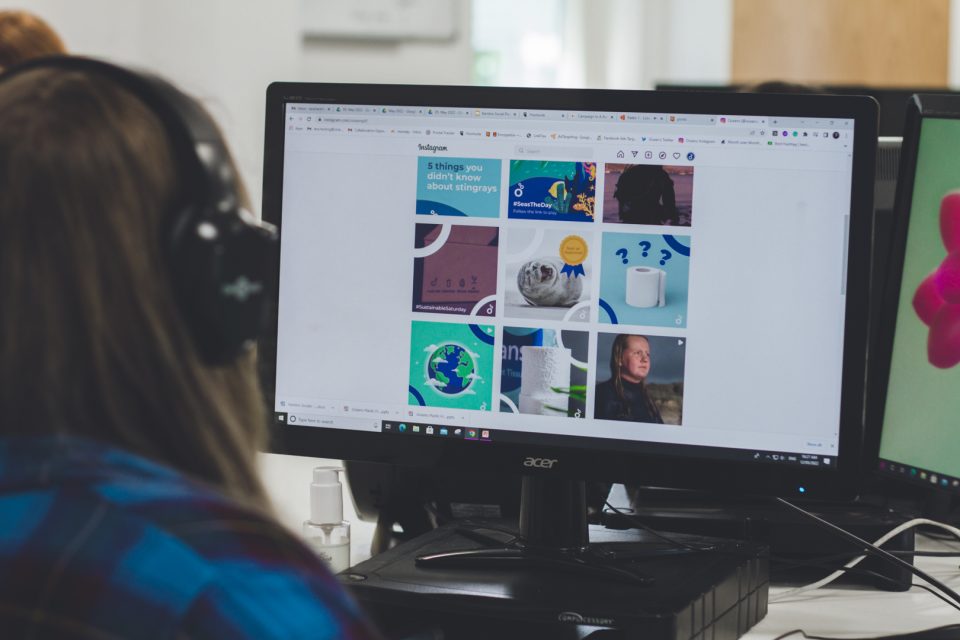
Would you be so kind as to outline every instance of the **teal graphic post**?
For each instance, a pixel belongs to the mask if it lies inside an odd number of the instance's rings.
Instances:
[[[485,325],[414,321],[412,325],[409,388],[409,403],[415,405],[491,411],[493,364],[494,327]]]
[[[499,217],[501,160],[496,159],[456,158],[427,156],[418,158],[416,214],[494,218]]]
[[[595,209],[597,164],[593,162],[570,162],[513,160],[510,164],[508,217],[513,219],[562,221],[571,222],[593,222]]]
[[[600,292],[600,323],[685,328],[687,324],[687,306],[691,237],[653,234],[604,233],[602,242]]]

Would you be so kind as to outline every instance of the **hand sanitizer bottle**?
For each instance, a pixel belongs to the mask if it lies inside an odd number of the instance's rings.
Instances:
[[[303,531],[308,543],[333,573],[338,573],[348,568],[350,563],[350,524],[343,520],[343,491],[338,473],[342,469],[334,467],[316,467],[313,472],[313,481],[310,487],[310,519],[304,522]]]

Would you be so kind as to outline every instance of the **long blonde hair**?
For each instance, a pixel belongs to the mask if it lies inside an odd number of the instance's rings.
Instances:
[[[622,363],[623,356],[627,348],[630,337],[644,338],[649,347],[650,341],[646,335],[624,334],[617,334],[612,344],[610,361],[611,377],[615,394],[620,404],[623,418],[632,418],[632,403],[627,399],[623,384]],[[662,418],[658,408],[649,395],[645,379],[636,386],[649,415],[656,421],[662,423]]]
[[[266,417],[251,355],[225,367],[211,368],[202,363],[176,305],[162,250],[164,220],[178,193],[178,176],[169,142],[160,121],[144,103],[113,82],[94,73],[40,68],[0,81],[0,306],[3,310],[0,337],[0,435],[56,433],[88,437],[116,445],[188,473],[255,507],[268,506],[255,466],[256,451],[265,443]]]

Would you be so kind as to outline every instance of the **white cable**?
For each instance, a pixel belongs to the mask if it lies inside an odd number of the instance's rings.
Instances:
[[[827,585],[843,575],[849,569],[855,566],[867,557],[867,555],[861,555],[848,562],[843,568],[832,573],[819,581],[774,595],[769,598],[769,602],[776,602],[809,591],[815,590]],[[925,525],[941,529],[950,533],[960,539],[960,528],[943,523],[923,518],[917,518],[904,523],[895,528],[877,540],[873,545],[879,547],[902,532],[921,525]]]

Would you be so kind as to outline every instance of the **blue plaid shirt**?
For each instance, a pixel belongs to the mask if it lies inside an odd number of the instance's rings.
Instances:
[[[117,638],[236,638],[240,639],[305,638],[374,638],[357,607],[309,549],[272,521],[252,512],[177,472],[121,450],[78,438],[0,438],[0,634],[4,637],[112,639]]]

